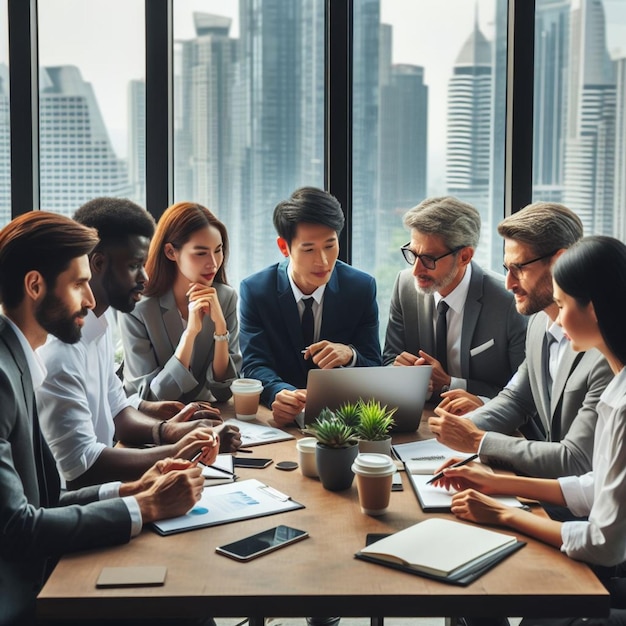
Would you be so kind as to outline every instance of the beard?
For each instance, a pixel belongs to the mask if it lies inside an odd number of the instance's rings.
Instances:
[[[440,292],[451,284],[454,280],[458,272],[458,268],[455,263],[451,268],[449,272],[438,280],[433,281],[429,286],[422,287],[418,284],[416,276],[414,283],[417,291],[425,295],[431,295],[436,292]]]
[[[115,278],[110,268],[108,268],[103,279],[103,286],[108,298],[109,305],[113,308],[123,313],[129,313],[134,310],[136,303],[133,295],[143,292],[143,285],[137,285],[137,287],[129,292],[121,289]]]
[[[546,272],[532,289],[532,291],[525,292],[526,298],[526,302],[516,303],[517,311],[523,315],[529,316],[545,309],[554,302],[553,295],[553,289],[552,278],[550,272]]]
[[[53,335],[65,343],[71,344],[76,343],[80,340],[82,329],[75,321],[79,318],[84,318],[88,312],[88,308],[83,308],[79,311],[72,314],[64,303],[54,293],[48,292],[35,310],[34,314],[37,321],[48,333]]]

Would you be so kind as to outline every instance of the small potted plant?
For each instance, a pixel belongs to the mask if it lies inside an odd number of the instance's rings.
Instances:
[[[352,484],[354,477],[351,467],[358,453],[358,441],[355,436],[354,427],[345,423],[342,419],[326,407],[320,413],[313,424],[309,425],[303,432],[317,438],[316,455],[317,471],[323,486],[328,490],[337,491],[348,489]]]
[[[359,420],[355,427],[355,432],[359,440],[359,452],[378,453],[386,454],[391,457],[391,437],[389,433],[394,424],[393,415],[397,408],[388,409],[386,405],[382,407],[379,401],[371,399],[367,401],[360,400],[358,404]]]

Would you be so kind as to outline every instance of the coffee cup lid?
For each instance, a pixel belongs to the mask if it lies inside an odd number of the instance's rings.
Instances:
[[[358,454],[352,466],[353,472],[361,475],[384,476],[390,475],[396,472],[396,467],[392,459],[388,456],[383,454],[369,453]]]
[[[314,437],[305,437],[298,440],[296,446],[298,450],[315,450],[317,443],[317,439]]]
[[[247,378],[242,378],[240,379],[235,379],[231,384],[231,391],[241,394],[247,394],[258,393],[263,390],[263,386],[260,380]]]

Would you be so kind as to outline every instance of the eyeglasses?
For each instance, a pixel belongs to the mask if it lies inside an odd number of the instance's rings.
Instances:
[[[466,246],[458,246],[448,252],[436,257],[429,255],[421,254],[417,254],[412,251],[410,247],[410,242],[401,247],[401,251],[406,261],[409,265],[414,265],[418,259],[419,259],[425,268],[431,270],[435,270],[437,261],[443,258],[456,253]]]
[[[558,250],[554,250],[549,253],[525,262],[523,263],[512,263],[509,265],[503,264],[503,267],[508,274],[510,272],[514,279],[518,280],[520,276],[524,271],[526,266],[527,266],[541,260],[552,257]]]

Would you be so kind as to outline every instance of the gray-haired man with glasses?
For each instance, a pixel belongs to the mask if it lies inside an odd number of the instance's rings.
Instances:
[[[474,207],[453,197],[428,198],[405,214],[404,223],[411,233],[411,241],[400,248],[404,258],[411,267],[398,274],[392,297],[384,351],[384,363],[405,366],[428,364],[433,366],[432,384],[434,394],[446,396],[448,390],[461,389],[486,398],[494,397],[506,384],[524,359],[525,318],[517,313],[512,295],[506,291],[502,277],[484,271],[472,259],[479,240],[481,224],[480,215]]]
[[[506,286],[514,294],[517,310],[530,318],[526,338],[526,357],[512,382],[494,399],[463,417],[454,414],[441,406],[436,409],[437,416],[429,420],[430,428],[441,442],[457,450],[480,453],[481,461],[533,476],[551,478],[570,475],[581,475],[591,470],[591,462],[596,419],[596,404],[612,375],[605,359],[596,349],[582,353],[574,351],[558,323],[558,308],[554,302],[551,268],[556,258],[583,235],[582,222],[572,211],[560,204],[537,202],[508,217],[498,225],[498,232],[504,239],[504,266],[507,271]],[[510,436],[521,430],[527,438]],[[560,519],[564,512],[552,511]]]

